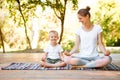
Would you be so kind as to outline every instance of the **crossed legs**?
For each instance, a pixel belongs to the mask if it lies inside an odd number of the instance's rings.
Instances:
[[[60,61],[54,64],[46,62],[47,61],[41,61],[41,63],[40,63],[42,67],[49,68],[59,67],[63,67],[66,66],[66,63],[62,61]]]
[[[65,56],[65,60],[64,61],[68,64],[70,64],[74,66],[88,67],[103,67],[109,64],[110,62],[111,64],[112,58],[109,56],[105,56],[100,58],[98,55],[98,58],[92,60],[84,58],[73,57],[69,56]]]

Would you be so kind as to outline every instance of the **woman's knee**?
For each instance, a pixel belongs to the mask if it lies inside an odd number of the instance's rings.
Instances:
[[[71,61],[70,59],[69,64],[74,65],[78,65],[79,60],[76,58],[71,58]]]
[[[106,56],[105,58],[107,64],[108,62],[108,64],[112,62],[112,57],[111,56]]]
[[[109,60],[108,60],[110,64],[112,61],[112,57],[110,56],[108,56]]]
[[[68,64],[69,64],[69,63],[71,59],[71,57],[69,56],[65,56],[64,58],[64,62]]]

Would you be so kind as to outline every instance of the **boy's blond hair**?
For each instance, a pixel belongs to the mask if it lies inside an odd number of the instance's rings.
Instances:
[[[50,33],[48,34],[52,33],[57,34],[58,37],[58,32],[54,30],[52,30],[48,32]]]

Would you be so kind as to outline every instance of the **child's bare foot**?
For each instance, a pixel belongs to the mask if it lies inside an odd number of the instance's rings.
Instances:
[[[1,71],[1,66],[0,69]]]
[[[42,58],[41,61],[45,62],[45,60],[46,59]]]
[[[45,67],[45,61],[41,61],[40,64],[41,67]]]

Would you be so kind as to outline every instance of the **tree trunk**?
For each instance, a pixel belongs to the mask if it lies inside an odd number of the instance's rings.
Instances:
[[[19,6],[19,10],[23,19],[24,22],[25,32],[28,44],[29,44],[30,49],[33,49],[31,47],[31,43],[29,38],[27,34],[27,30],[26,23],[24,16],[21,9],[20,2],[21,1],[17,0]]]
[[[60,44],[61,43],[64,30],[64,20],[62,21],[61,19],[61,29],[60,38],[58,43]]]
[[[5,53],[5,50],[3,38],[1,28],[0,29],[0,34],[1,44],[2,42],[3,53]]]
[[[64,11],[59,13],[61,13],[61,19],[60,17],[61,23],[61,31],[60,38],[58,43],[60,44],[62,40],[64,29],[64,23],[66,11],[66,8],[67,0],[64,0]]]

